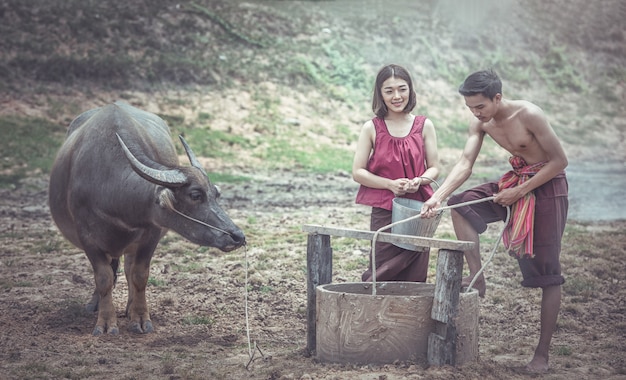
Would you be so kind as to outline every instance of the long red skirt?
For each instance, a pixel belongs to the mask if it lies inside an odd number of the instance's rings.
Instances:
[[[429,250],[422,252],[418,252],[401,248],[390,243],[376,242],[376,281],[398,281],[425,282],[427,277],[429,260]],[[373,232],[381,228],[392,223],[392,214],[390,210],[379,208],[372,208],[370,228]],[[362,275],[362,282],[372,282],[371,249],[370,251],[370,266]],[[383,232],[390,232],[386,230]]]

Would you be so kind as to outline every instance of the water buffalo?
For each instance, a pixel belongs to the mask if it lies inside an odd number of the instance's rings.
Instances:
[[[51,170],[49,188],[49,206],[54,221],[66,239],[85,252],[93,268],[96,288],[86,309],[99,312],[93,335],[119,333],[112,294],[120,257],[124,256],[124,271],[128,284],[128,298],[126,314],[130,321],[128,330],[138,333],[148,333],[153,331],[145,295],[151,259],[159,241],[168,230],[172,230],[194,243],[230,251],[245,244],[245,236],[217,203],[218,189],[212,184],[185,140],[180,138],[192,166],[180,166],[168,125],[158,116],[120,101],[84,112],[73,120]]]

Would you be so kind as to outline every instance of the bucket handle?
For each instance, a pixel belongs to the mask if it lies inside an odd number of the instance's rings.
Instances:
[[[424,176],[420,176],[416,178],[423,178],[429,180],[436,185],[436,186],[438,190],[440,186],[438,182],[435,180],[429,177]]]

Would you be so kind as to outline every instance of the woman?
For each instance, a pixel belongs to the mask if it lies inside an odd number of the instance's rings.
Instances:
[[[433,193],[430,183],[439,176],[439,159],[437,149],[437,138],[433,123],[424,116],[416,116],[411,113],[416,104],[416,96],[410,75],[406,69],[400,66],[392,64],[383,67],[377,74],[374,91],[372,107],[375,117],[363,125],[357,145],[353,165],[353,179],[361,185],[357,194],[356,203],[372,206],[370,228],[373,232],[392,223],[392,202],[394,197],[404,197],[421,201],[428,200]],[[404,249],[389,243],[377,243],[375,251],[376,257],[376,278],[380,281],[406,281],[425,282],[428,270],[429,249],[419,252]],[[362,281],[372,281],[372,270],[371,266],[362,276]]]

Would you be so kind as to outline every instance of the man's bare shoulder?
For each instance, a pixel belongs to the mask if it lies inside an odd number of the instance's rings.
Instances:
[[[480,120],[476,119],[474,119],[469,122],[469,133],[472,134],[482,134],[486,133],[488,128],[490,124],[490,122],[484,122]]]
[[[516,115],[522,118],[527,118],[544,117],[544,111],[537,105],[529,101],[523,100],[514,100],[509,102],[514,109]]]

